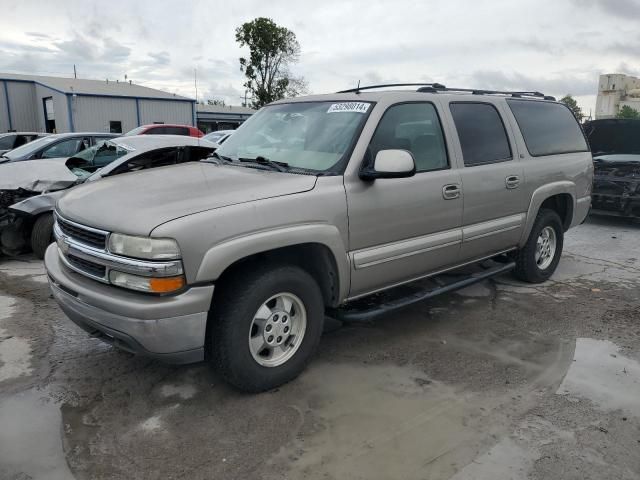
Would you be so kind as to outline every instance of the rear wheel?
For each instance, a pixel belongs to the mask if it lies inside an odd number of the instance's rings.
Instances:
[[[227,281],[216,294],[212,313],[210,333],[211,356],[215,366],[225,379],[240,390],[251,392],[257,392],[274,388],[293,379],[303,371],[316,349],[322,332],[324,317],[324,308],[322,294],[316,282],[306,271],[294,266],[272,266],[255,269],[242,269]]]
[[[564,231],[560,217],[554,210],[544,209],[538,213],[527,242],[523,248],[517,253],[515,275],[521,280],[531,283],[540,283],[549,279],[556,269],[560,259],[563,247],[563,235]]]
[[[53,241],[53,227],[54,219],[52,213],[46,213],[39,216],[34,223],[31,234],[31,247],[34,253],[38,258],[43,259],[47,248]]]

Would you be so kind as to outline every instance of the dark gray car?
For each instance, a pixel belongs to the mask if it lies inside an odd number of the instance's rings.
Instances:
[[[0,163],[39,159],[70,157],[80,152],[93,146],[99,141],[117,137],[117,135],[107,133],[85,132],[78,132],[76,133],[53,134],[38,139],[7,152],[0,157]]]
[[[0,155],[4,155],[5,153],[29,143],[39,138],[47,136],[49,134],[34,132],[10,132],[8,133],[0,134]]]

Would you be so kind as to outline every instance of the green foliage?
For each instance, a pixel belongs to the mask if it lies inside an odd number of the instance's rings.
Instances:
[[[640,112],[627,105],[624,105],[620,110],[617,115],[617,118],[624,119],[640,119]]]
[[[563,103],[571,110],[578,121],[582,121],[584,115],[581,109],[578,105],[575,99],[569,94],[568,94],[559,101]]]
[[[211,99],[207,100],[207,105],[225,106],[226,105],[224,99]]]
[[[292,78],[287,67],[298,59],[300,48],[299,44],[294,33],[286,28],[277,25],[273,20],[263,17],[259,17],[236,28],[236,40],[241,47],[249,47],[249,58],[240,58],[240,68],[245,74],[247,80],[244,85],[251,93],[253,99],[252,106],[257,109],[273,101],[283,98],[287,95],[292,96],[306,92],[306,82],[301,78]]]

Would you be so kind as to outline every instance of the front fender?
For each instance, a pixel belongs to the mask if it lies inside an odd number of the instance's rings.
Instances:
[[[570,181],[557,181],[541,186],[533,192],[526,218],[526,223],[519,244],[520,248],[525,245],[529,236],[541,205],[546,199],[559,194],[570,194],[573,204],[572,212],[576,212],[576,184]]]
[[[11,206],[10,209],[16,213],[31,216],[37,216],[44,213],[53,211],[57,200],[62,196],[63,192],[57,192],[47,193],[34,196],[21,201]]]
[[[196,276],[196,282],[208,282],[216,280],[227,268],[237,261],[255,254],[290,246],[309,243],[325,245],[332,253],[338,270],[341,299],[347,297],[350,283],[350,272],[348,256],[339,231],[337,227],[327,224],[316,223],[282,227],[255,232],[226,240],[210,248],[205,255]]]

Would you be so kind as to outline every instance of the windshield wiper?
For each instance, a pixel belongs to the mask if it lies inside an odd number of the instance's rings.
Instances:
[[[212,162],[211,158],[215,158],[224,162],[228,163],[232,163],[232,159],[228,157],[224,156],[221,155],[214,151],[213,153],[206,158],[201,161],[210,162]],[[221,163],[219,162],[215,162],[219,164]]]
[[[274,170],[281,172],[286,172],[289,168],[289,164],[285,162],[275,161],[269,159],[262,156],[258,156],[254,158],[238,158],[238,161],[242,162],[251,163],[255,163],[261,165],[267,166]]]

